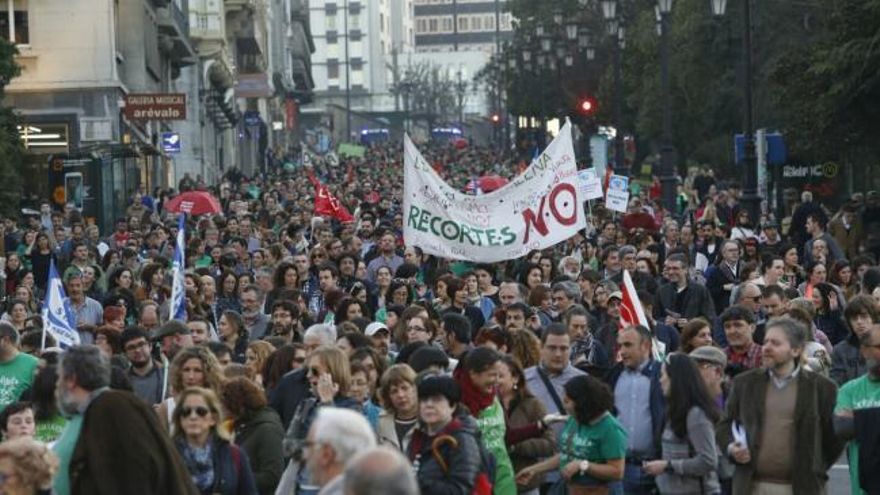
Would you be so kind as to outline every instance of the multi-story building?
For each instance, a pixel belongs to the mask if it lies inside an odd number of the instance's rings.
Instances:
[[[26,148],[39,156],[35,170],[28,170],[28,192],[54,198],[59,204],[76,195],[85,213],[108,225],[107,212],[122,211],[134,189],[174,186],[185,173],[211,182],[230,166],[241,166],[247,173],[260,169],[274,140],[292,131],[296,123],[296,102],[308,100],[312,86],[310,59],[314,46],[311,41],[305,0],[72,0],[58,1],[0,0],[0,36],[16,43],[21,74],[8,85],[5,104],[14,107],[22,119],[21,134]],[[152,99],[156,102],[154,107],[134,107]]]
[[[310,18],[316,50],[312,60],[315,83],[315,101],[304,110],[314,126],[332,127],[335,140],[343,140],[357,133],[356,124],[349,129],[348,109],[362,119],[395,111],[395,99],[392,93],[396,70],[403,54],[413,52],[415,36],[413,16],[413,0],[334,0],[310,1]],[[341,119],[338,110],[343,110]]]
[[[501,43],[512,36],[511,14],[505,11],[506,0],[415,0],[415,43],[417,52],[469,51],[474,50],[496,52]]]

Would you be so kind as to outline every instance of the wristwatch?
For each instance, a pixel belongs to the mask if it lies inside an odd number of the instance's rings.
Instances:
[[[589,461],[585,460],[582,460],[579,465],[579,471],[581,475],[586,475],[590,465]]]

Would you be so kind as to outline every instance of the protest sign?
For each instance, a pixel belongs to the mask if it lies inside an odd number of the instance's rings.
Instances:
[[[426,253],[448,258],[478,262],[495,262],[521,257],[532,251],[546,248],[568,239],[586,226],[586,218],[581,206],[583,200],[578,193],[578,177],[571,135],[571,125],[567,121],[557,137],[526,170],[501,189],[479,196],[469,195],[450,186],[441,179],[406,135],[404,141],[405,152],[404,179],[404,237],[406,245],[420,246]]]
[[[629,178],[625,176],[615,175],[611,175],[605,201],[607,208],[613,211],[617,211],[622,213],[626,213],[630,194],[628,188],[629,182]]]
[[[579,192],[581,200],[591,200],[603,197],[601,181],[597,176],[594,169],[585,169],[578,172],[579,184]]]

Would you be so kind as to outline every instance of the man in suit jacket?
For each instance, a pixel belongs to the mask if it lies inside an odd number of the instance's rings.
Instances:
[[[183,461],[166,431],[160,426],[157,415],[148,405],[131,393],[109,389],[111,371],[109,361],[95,346],[85,345],[70,348],[62,356],[59,368],[58,392],[59,406],[64,413],[73,415],[54,448],[60,460],[59,471],[54,487],[58,494],[87,495],[144,494],[194,495],[198,493]]]
[[[689,281],[688,276],[686,258],[681,254],[672,254],[666,260],[664,266],[664,272],[669,283],[660,287],[657,292],[654,313],[655,319],[668,325],[677,327],[680,331],[689,319],[700,317],[713,321],[716,315],[712,299],[707,289],[703,286]]]
[[[734,461],[733,495],[773,493],[805,495],[824,494],[828,471],[842,451],[843,443],[834,435],[833,412],[837,390],[836,385],[827,378],[804,368],[800,363],[806,340],[806,328],[795,320],[784,317],[771,320],[767,325],[763,348],[764,366],[742,373],[735,378],[732,391],[728,398],[726,416],[718,425],[717,434],[718,446]]]

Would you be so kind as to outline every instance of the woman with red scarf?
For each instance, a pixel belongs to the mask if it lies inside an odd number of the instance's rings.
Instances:
[[[512,465],[505,444],[505,438],[507,433],[504,410],[496,395],[495,387],[498,377],[498,371],[496,365],[502,357],[495,350],[485,347],[477,347],[466,354],[453,374],[455,380],[461,388],[461,402],[477,420],[477,426],[480,432],[483,445],[495,458],[495,471],[493,487],[494,494],[501,495],[517,493]]]

